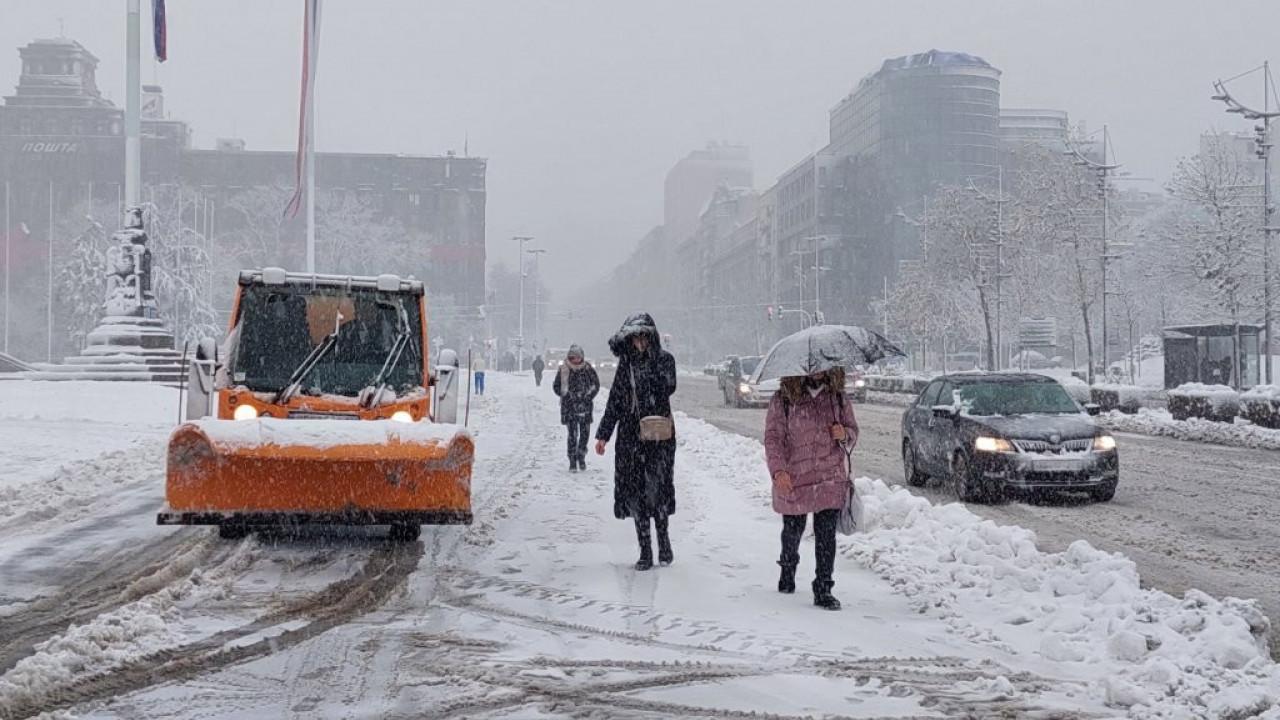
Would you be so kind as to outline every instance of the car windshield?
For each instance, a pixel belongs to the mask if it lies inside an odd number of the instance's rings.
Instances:
[[[957,386],[956,391],[963,413],[976,416],[1079,413],[1081,409],[1057,382],[992,382],[967,383]]]
[[[292,373],[327,335],[337,330],[337,345],[324,355],[302,383],[302,394],[324,394],[355,397],[377,377],[401,330],[400,306],[407,315],[410,339],[398,364],[387,379],[387,385],[400,393],[423,385],[422,329],[419,305],[412,298],[369,290],[338,288],[306,288],[246,286],[240,301],[235,343],[229,363],[232,382],[258,392],[278,392],[286,386]]]
[[[752,375],[756,369],[761,359],[758,357],[747,357],[740,360],[743,376],[748,377]]]

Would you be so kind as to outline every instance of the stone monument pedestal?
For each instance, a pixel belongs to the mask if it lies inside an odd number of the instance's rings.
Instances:
[[[65,358],[62,364],[36,363],[34,371],[24,374],[28,379],[49,380],[102,380],[156,382],[178,384],[184,373],[180,351],[176,351],[174,337],[160,319],[128,316],[108,316],[87,337],[88,344],[79,356]]]

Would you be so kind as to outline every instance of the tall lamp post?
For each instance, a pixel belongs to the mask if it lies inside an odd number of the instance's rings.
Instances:
[[[1101,348],[1104,377],[1109,364],[1108,311],[1108,262],[1120,256],[1110,254],[1109,239],[1107,234],[1109,201],[1108,192],[1108,174],[1121,166],[1117,164],[1107,164],[1109,142],[1108,127],[1103,125],[1102,158],[1101,162],[1091,160],[1073,146],[1067,151],[1076,158],[1076,164],[1091,170],[1097,173],[1102,203],[1101,232],[1102,250],[1100,259],[1101,269],[1101,317],[1102,329]],[[1089,367],[1090,384],[1093,383],[1093,368]]]
[[[804,239],[813,242],[814,263],[813,267],[815,278],[815,305],[814,320],[815,324],[823,324],[823,317],[821,309],[821,276],[823,272],[830,271],[829,267],[821,266],[821,255],[822,243],[829,240],[829,236],[825,235],[805,237]],[[804,251],[793,251],[793,254],[804,256]]]
[[[540,285],[539,256],[548,252],[544,249],[535,248],[524,251],[533,256],[534,263],[535,305],[535,315],[534,330],[535,338],[534,345],[536,349],[542,340],[540,320]]]
[[[1256,155],[1263,160],[1263,274],[1264,296],[1264,332],[1265,340],[1263,356],[1266,384],[1271,384],[1273,380],[1271,355],[1273,312],[1273,295],[1270,253],[1272,233],[1279,229],[1272,226],[1272,215],[1274,208],[1272,202],[1269,164],[1270,150],[1273,145],[1270,135],[1270,120],[1280,116],[1280,111],[1271,111],[1269,107],[1270,102],[1271,82],[1268,61],[1261,66],[1264,83],[1264,106],[1262,110],[1253,109],[1237,101],[1226,88],[1226,83],[1236,78],[1214,81],[1214,88],[1217,93],[1211,99],[1223,102],[1227,105],[1227,112],[1241,115],[1247,119],[1262,122],[1255,128]],[[1255,70],[1236,77],[1242,77],[1258,70]]]
[[[534,238],[527,236],[515,236],[511,239],[518,242],[520,249],[518,257],[519,291],[519,326],[517,342],[517,370],[523,372],[524,332],[524,281],[525,277],[524,266],[525,251],[524,244]]]

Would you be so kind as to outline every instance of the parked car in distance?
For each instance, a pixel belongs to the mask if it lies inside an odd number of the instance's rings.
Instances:
[[[923,486],[929,477],[936,477],[951,485],[961,501],[998,501],[1011,491],[1085,491],[1097,502],[1112,500],[1118,484],[1119,464],[1116,439],[1093,421],[1096,406],[1080,406],[1054,379],[1036,374],[1006,373],[967,373],[943,375],[932,380],[911,407],[904,412],[901,427],[901,446],[905,479],[910,486]]]

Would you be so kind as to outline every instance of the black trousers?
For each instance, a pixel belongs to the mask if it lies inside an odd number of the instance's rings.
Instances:
[[[818,582],[833,583],[833,572],[836,547],[836,532],[840,509],[830,509],[814,513],[814,523],[816,566],[816,578]],[[784,515],[781,538],[782,548],[780,565],[794,567],[800,563],[799,546],[805,530],[808,515]]]
[[[571,417],[566,425],[568,433],[567,445],[568,457],[571,461],[583,461],[587,453],[591,424],[587,416]]]

